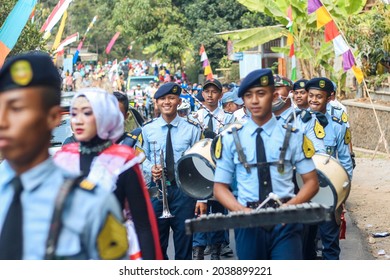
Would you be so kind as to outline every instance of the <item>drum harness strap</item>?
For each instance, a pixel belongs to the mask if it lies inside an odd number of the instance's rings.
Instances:
[[[239,137],[237,132],[237,128],[235,127],[233,127],[231,131],[232,133],[238,155],[238,158],[240,162],[245,168],[247,172],[247,173],[251,173],[251,169],[250,171],[251,165],[247,163],[246,157],[243,151],[242,145],[241,145]],[[257,167],[257,164],[256,165]]]
[[[62,227],[62,215],[65,203],[66,203],[67,199],[72,191],[78,186],[83,176],[81,176],[74,178],[69,178],[65,180],[58,193],[55,201],[55,205],[50,227],[47,240],[46,242],[45,257],[46,260],[52,260],[56,258],[55,253],[57,246],[58,240]]]

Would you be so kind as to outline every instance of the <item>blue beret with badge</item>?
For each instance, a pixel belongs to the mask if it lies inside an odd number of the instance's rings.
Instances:
[[[247,91],[251,88],[256,87],[262,87],[273,86],[274,84],[274,80],[273,75],[271,69],[265,68],[267,69],[261,69],[255,70],[249,73],[242,81],[240,85],[238,93],[238,97],[242,97],[245,93]]]
[[[13,89],[37,86],[46,86],[51,87],[59,91],[61,91],[62,80],[60,75],[50,56],[46,53],[38,51],[33,51],[13,56],[6,60],[6,61],[0,70],[0,92],[2,92]]]
[[[160,86],[156,92],[154,96],[155,99],[157,99],[169,94],[173,94],[179,96],[181,93],[181,86],[176,83],[172,82],[168,82]]]
[[[310,89],[315,89],[324,91],[330,94],[334,91],[334,87],[332,81],[327,78],[323,77],[317,77],[319,78],[314,78],[312,79],[307,82],[305,88],[307,92]]]
[[[297,81],[293,84],[293,89],[294,91],[300,89],[305,89],[306,83],[309,81],[306,79],[301,79]]]

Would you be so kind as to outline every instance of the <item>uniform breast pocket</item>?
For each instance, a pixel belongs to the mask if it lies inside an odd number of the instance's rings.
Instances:
[[[256,156],[256,151],[252,149],[249,149],[245,147],[243,147],[243,151],[247,163],[252,165],[257,163]],[[240,160],[240,158],[238,152],[235,152],[234,155],[234,163],[237,167],[237,173],[239,173],[246,174],[247,172],[243,164]],[[251,169],[256,169],[256,166],[252,166]]]

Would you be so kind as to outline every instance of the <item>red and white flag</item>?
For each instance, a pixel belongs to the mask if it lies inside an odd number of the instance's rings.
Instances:
[[[57,23],[59,21],[71,2],[73,1],[71,0],[60,0],[46,20],[43,26],[41,27],[40,32],[45,32],[44,38],[49,36],[52,29]]]
[[[64,47],[73,43],[77,41],[79,37],[79,33],[78,32],[69,36],[61,42],[57,49],[56,49],[55,53],[59,54],[57,55],[62,55],[64,52]]]

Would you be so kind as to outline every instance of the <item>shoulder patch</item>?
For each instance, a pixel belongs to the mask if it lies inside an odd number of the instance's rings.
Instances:
[[[332,116],[332,120],[335,122],[340,123],[338,124],[342,124],[342,121],[338,118],[334,116]]]
[[[88,191],[91,191],[95,189],[96,186],[97,185],[92,182],[86,179],[85,179],[81,181],[79,185],[81,189]]]
[[[187,122],[197,127],[200,127],[199,123],[196,122],[188,118],[187,119],[186,118]]]
[[[352,139],[351,132],[349,128],[347,128],[344,136],[344,143],[347,145],[349,145]]]
[[[132,138],[132,139],[137,140],[137,137],[139,136],[129,133],[130,132],[126,133],[126,136]]]
[[[97,238],[97,245],[99,254],[102,259],[106,260],[110,260],[119,259],[125,256],[127,252],[128,246],[127,234],[126,229],[123,224],[119,221],[110,213],[107,217]]]
[[[144,142],[143,137],[141,132],[138,136],[137,142],[138,141],[140,144],[142,148]]]
[[[315,149],[313,144],[311,140],[305,135],[303,135],[303,140],[302,149],[304,154],[306,158],[312,158],[312,157],[315,153]]]
[[[348,121],[348,116],[344,110],[341,116],[341,120],[345,123],[349,122]]]
[[[323,139],[325,137],[325,133],[324,128],[316,118],[315,122],[314,129],[315,134],[318,139]]]
[[[213,140],[212,148],[214,149],[212,151],[215,159],[220,159],[222,156],[222,137],[223,136],[219,135]]]

